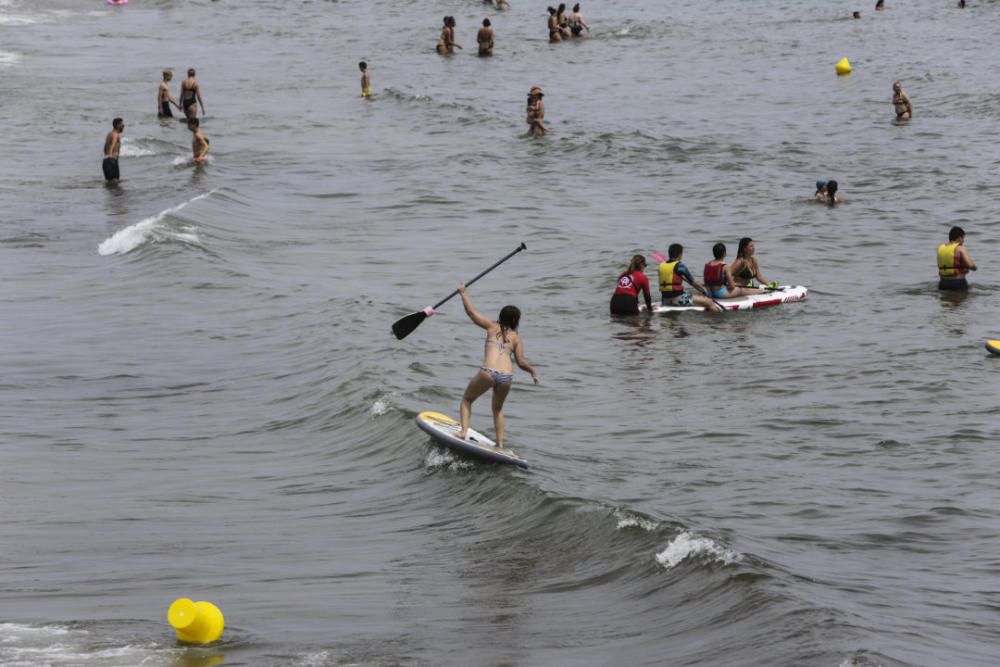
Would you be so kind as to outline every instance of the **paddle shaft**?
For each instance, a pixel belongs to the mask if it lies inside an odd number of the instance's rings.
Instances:
[[[526,249],[526,245],[522,242],[517,248],[464,284],[467,286],[471,285],[509,259],[519,252]],[[460,293],[457,289],[432,307],[435,310],[455,296]]]

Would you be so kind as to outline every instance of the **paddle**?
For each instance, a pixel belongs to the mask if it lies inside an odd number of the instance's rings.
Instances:
[[[422,310],[410,314],[400,319],[392,325],[392,330],[397,339],[402,339],[414,331],[425,319],[433,314],[435,310],[459,293],[457,289],[433,306],[429,306]],[[467,286],[472,284],[519,252],[526,249],[526,245],[522,243],[516,249],[465,283]]]
[[[659,262],[665,262],[669,259],[660,253],[654,252],[649,255],[655,260]],[[716,299],[708,296],[721,310],[721,312],[726,312],[726,307]],[[683,279],[690,284],[697,289],[695,285],[682,276]],[[705,296],[707,297],[709,293],[704,292]]]

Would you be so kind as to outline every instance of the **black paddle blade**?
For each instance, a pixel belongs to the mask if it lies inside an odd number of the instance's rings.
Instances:
[[[401,340],[414,331],[427,317],[426,313],[422,311],[417,311],[402,318],[392,325],[392,330],[397,339]]]

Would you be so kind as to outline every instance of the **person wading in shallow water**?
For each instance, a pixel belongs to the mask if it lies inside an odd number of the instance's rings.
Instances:
[[[535,86],[529,91],[527,105],[527,122],[529,125],[529,135],[535,137],[542,136],[547,133],[547,129],[544,124],[545,112],[545,108],[543,100],[544,94],[542,90],[539,86]]]
[[[113,129],[106,136],[104,148],[104,158],[102,167],[105,178],[108,183],[114,185],[119,181],[120,177],[118,161],[121,143],[121,135],[124,128],[123,118],[115,118],[113,121]]]
[[[965,233],[961,227],[953,226],[949,233],[949,243],[938,246],[937,257],[939,276],[939,290],[962,291],[969,289],[965,276],[970,271],[976,271],[978,267],[972,259],[964,245]]]
[[[474,323],[487,331],[483,364],[470,380],[464,393],[460,406],[460,430],[456,437],[465,439],[469,430],[473,402],[492,388],[492,407],[497,447],[502,449],[505,429],[503,406],[512,384],[512,356],[519,367],[530,374],[534,383],[538,384],[537,374],[525,358],[523,341],[517,331],[521,314],[517,306],[509,305],[502,307],[496,322],[476,312],[469,298],[464,283],[458,287],[466,313]]]

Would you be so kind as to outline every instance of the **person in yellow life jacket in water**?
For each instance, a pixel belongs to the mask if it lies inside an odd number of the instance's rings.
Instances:
[[[949,233],[949,243],[938,246],[937,255],[937,261],[939,273],[939,290],[961,291],[969,289],[965,276],[970,271],[975,271],[978,267],[971,259],[967,250],[964,245],[965,233],[961,227],[953,226]]]

